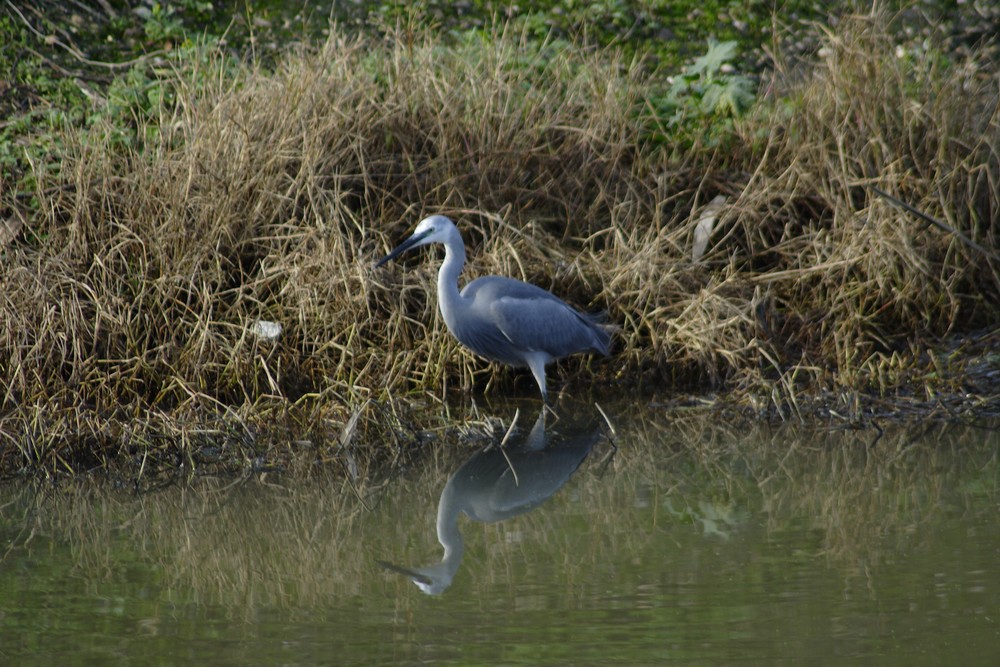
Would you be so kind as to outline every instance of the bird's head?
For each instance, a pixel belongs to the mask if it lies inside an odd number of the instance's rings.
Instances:
[[[375,268],[379,267],[410,249],[433,243],[444,243],[447,239],[456,229],[454,224],[448,217],[441,215],[432,215],[421,220],[416,227],[412,235],[405,241],[376,263]]]

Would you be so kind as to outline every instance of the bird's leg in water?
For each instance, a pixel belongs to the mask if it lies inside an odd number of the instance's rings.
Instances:
[[[611,461],[618,452],[618,447],[616,441],[617,432],[606,413],[596,401],[595,406],[603,418],[608,428],[607,438],[610,445],[611,449],[598,465],[598,477],[602,477]]]

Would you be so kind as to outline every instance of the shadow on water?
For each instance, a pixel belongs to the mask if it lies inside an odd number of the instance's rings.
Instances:
[[[542,409],[531,429],[515,433],[511,430],[499,445],[489,445],[474,453],[449,477],[442,490],[438,504],[436,523],[437,538],[445,552],[439,563],[422,567],[408,568],[380,560],[376,562],[387,569],[407,576],[425,593],[436,596],[449,588],[460,566],[465,550],[464,541],[459,528],[460,514],[480,523],[493,523],[531,512],[557,493],[577,470],[603,435],[602,424],[595,408],[593,416],[573,415],[560,418],[557,425],[547,426],[547,409]]]

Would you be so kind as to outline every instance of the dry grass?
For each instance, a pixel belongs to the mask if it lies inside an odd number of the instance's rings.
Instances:
[[[928,226],[872,193],[871,186],[883,189],[991,248],[997,248],[993,221],[997,219],[1000,169],[1000,119],[997,115],[997,77],[963,77],[961,67],[942,68],[931,54],[898,58],[891,43],[875,26],[882,17],[856,21],[855,28],[827,38],[829,52],[804,83],[789,91],[796,108],[781,131],[772,133],[767,152],[742,200],[737,221],[768,273],[754,280],[789,305],[795,316],[784,318],[785,337],[813,358],[833,361],[844,385],[863,383],[874,359],[905,347],[905,341],[936,338],[959,328],[990,326],[994,320],[1000,277],[994,260],[961,243],[956,235]],[[783,210],[774,210],[774,193],[781,193]]]
[[[24,224],[19,237],[6,245],[0,276],[0,373],[5,467],[31,462],[47,470],[102,465],[119,455],[142,456],[162,428],[158,415],[187,424],[167,439],[183,453],[190,436],[221,420],[239,444],[275,428],[320,447],[336,445],[351,412],[417,389],[436,395],[495,377],[494,370],[462,351],[444,329],[429,292],[434,263],[422,256],[392,270],[372,272],[372,262],[425,214],[442,211],[459,219],[472,254],[469,274],[499,273],[531,280],[587,308],[606,309],[621,328],[611,360],[563,364],[564,378],[584,373],[626,384],[711,384],[765,395],[779,405],[809,386],[893,391],[911,379],[924,349],[945,335],[994,323],[999,282],[994,262],[940,229],[924,225],[870,192],[875,185],[994,249],[1000,175],[997,80],[928,56],[899,59],[877,17],[847,21],[826,37],[827,56],[803,73],[775,72],[771,98],[746,119],[725,154],[705,148],[679,163],[637,131],[658,75],[608,53],[531,50],[515,34],[446,49],[429,36],[361,43],[335,35],[321,48],[295,50],[273,71],[232,65],[218,52],[161,75],[177,101],[136,120],[142,148],[123,145],[113,126],[71,136],[61,171],[37,169],[36,208],[12,196],[2,203]],[[404,406],[366,409],[350,435],[380,439],[406,420]],[[718,193],[727,196],[704,257],[691,259],[692,237],[703,206]],[[285,332],[273,342],[253,334],[257,320],[280,322]],[[83,441],[90,458],[68,457],[66,446]],[[124,441],[118,430],[150,424]],[[510,373],[494,379],[507,388]]]
[[[662,192],[657,198],[671,206],[679,197],[684,205],[652,236],[635,226],[610,264],[618,266],[610,293],[624,297],[626,329],[643,333],[638,356],[660,370],[686,363],[712,380],[727,379],[744,388],[779,389],[784,401],[794,397],[795,386],[829,386],[892,392],[912,378],[911,365],[946,335],[994,326],[1000,281],[995,255],[1000,176],[1000,118],[997,114],[998,80],[969,62],[945,65],[939,53],[898,56],[889,34],[881,28],[886,16],[854,18],[826,35],[823,57],[804,72],[782,64],[769,83],[767,101],[741,123],[742,151],[726,158],[746,176],[709,168],[697,192]],[[718,193],[727,197],[703,261],[685,262],[703,206]],[[958,234],[930,226],[873,193],[872,186],[885,190],[986,247],[986,253],[962,242]],[[655,277],[660,293],[648,287]]]

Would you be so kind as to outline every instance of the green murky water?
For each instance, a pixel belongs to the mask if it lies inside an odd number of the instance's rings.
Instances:
[[[124,493],[0,487],[0,664],[593,664],[732,663],[769,664],[995,664],[1000,657],[1000,437],[990,430],[922,423],[889,427],[884,434],[827,427],[728,425],[694,414],[652,410],[638,416],[612,411],[618,449],[614,453],[596,414],[582,408],[541,430],[519,429],[504,451],[480,452],[466,442],[439,442],[421,467],[375,489],[268,478],[243,483],[206,479],[138,497]]]

